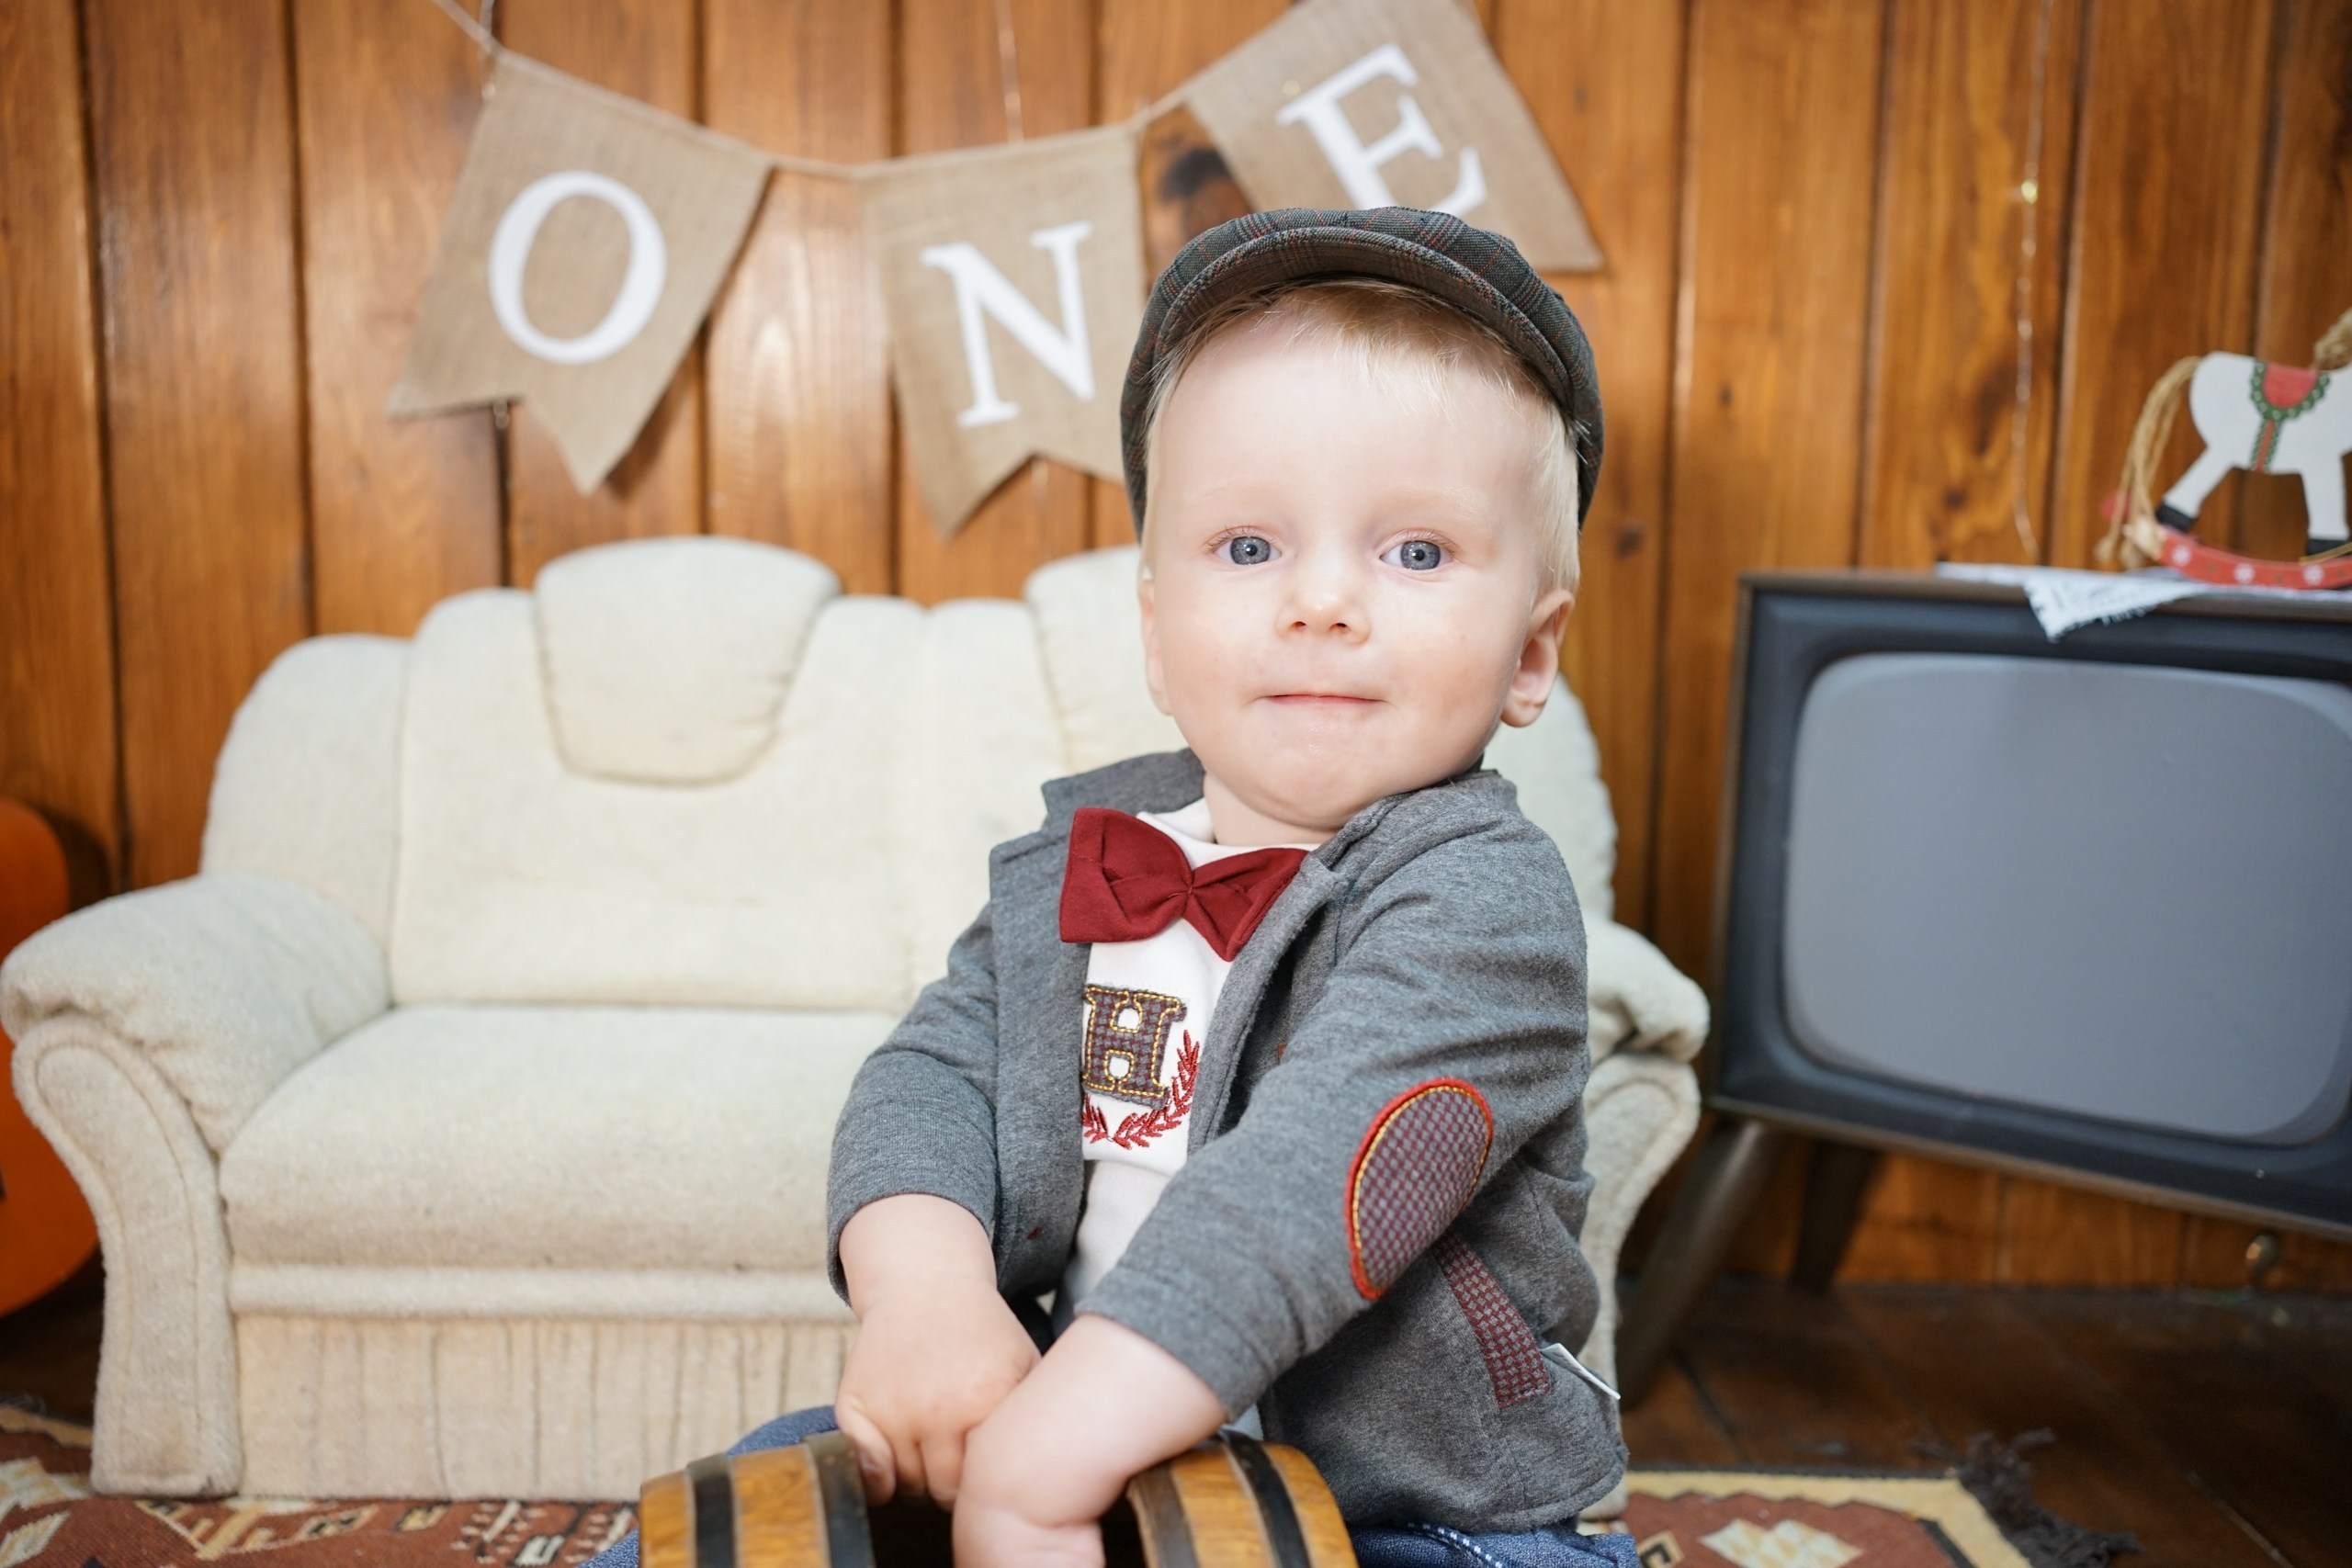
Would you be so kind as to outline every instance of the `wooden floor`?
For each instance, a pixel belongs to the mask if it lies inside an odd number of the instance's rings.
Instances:
[[[2352,1564],[2352,1298],[2011,1292],[1932,1287],[1844,1287],[1823,1298],[1778,1286],[1724,1280],[1703,1304],[1667,1376],[1624,1425],[1635,1463],[1910,1469],[1928,1463],[1926,1448],[1963,1449],[1973,1435],[2049,1430],[2056,1440],[2029,1452],[2038,1501],[2079,1525],[2137,1533],[2145,1552],[2121,1561],[2132,1568],[2331,1568]]]
[[[1775,1285],[1724,1280],[1710,1295],[1656,1392],[1626,1418],[1626,1437],[1636,1463],[1796,1468],[1928,1469],[1930,1448],[1963,1449],[1973,1435],[2050,1430],[2055,1441],[2030,1451],[2036,1495],[2045,1506],[2086,1527],[2136,1532],[2146,1550],[2124,1568],[2352,1568],[2352,1298],[1993,1292],[1934,1287],[1847,1287],[1817,1298]],[[95,1385],[99,1294],[95,1279],[0,1323],[0,1393],[31,1393],[57,1414],[86,1419]]]

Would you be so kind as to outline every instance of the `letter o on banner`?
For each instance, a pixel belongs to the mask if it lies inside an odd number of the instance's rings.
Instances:
[[[628,345],[648,325],[661,299],[666,277],[666,245],[659,221],[640,197],[625,184],[593,171],[571,170],[542,176],[519,193],[498,221],[489,252],[488,280],[492,310],[501,325],[518,345],[537,357],[560,365],[585,365],[606,359]],[[543,222],[556,206],[573,196],[601,200],[621,215],[629,235],[629,257],[621,288],[603,320],[585,334],[567,339],[550,338],[530,321],[521,295],[525,268]]]

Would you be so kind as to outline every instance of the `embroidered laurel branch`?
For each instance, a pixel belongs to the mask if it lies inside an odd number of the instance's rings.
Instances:
[[[1088,1099],[1081,1097],[1081,1129],[1087,1142],[1110,1142],[1122,1148],[1139,1149],[1178,1126],[1188,1113],[1197,1080],[1201,1048],[1189,1031],[1184,1031],[1178,1056],[1174,1082],[1161,1104],[1148,1111],[1125,1115],[1115,1130],[1110,1128],[1102,1112]]]

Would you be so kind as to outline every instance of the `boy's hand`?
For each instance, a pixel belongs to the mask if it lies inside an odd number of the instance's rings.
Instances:
[[[996,1289],[994,1263],[986,1232],[967,1210],[944,1199],[910,1193],[879,1201],[858,1210],[841,1234],[841,1258],[860,1328],[844,1368],[834,1406],[838,1427],[858,1450],[867,1501],[877,1506],[901,1491],[950,1506],[960,1489],[966,1438],[1025,1376],[1040,1359],[1034,1343]]]
[[[955,1512],[954,1539],[957,1568],[1100,1568],[1105,1560],[1099,1523],[1136,1472],[1192,1447],[1218,1429],[1226,1414],[1213,1391],[1184,1365],[1148,1338],[1105,1318],[1081,1313],[1036,1369],[972,1432],[965,1454],[962,1494]]]

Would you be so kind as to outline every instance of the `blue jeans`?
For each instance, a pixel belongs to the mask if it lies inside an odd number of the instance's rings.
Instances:
[[[1638,1568],[1634,1540],[1625,1536],[1581,1536],[1569,1525],[1521,1533],[1466,1534],[1436,1524],[1351,1529],[1351,1540],[1361,1568]],[[817,1406],[780,1416],[750,1433],[728,1450],[732,1455],[787,1446],[818,1433],[836,1429],[831,1406]],[[634,1533],[583,1564],[581,1568],[639,1568],[638,1541]]]

